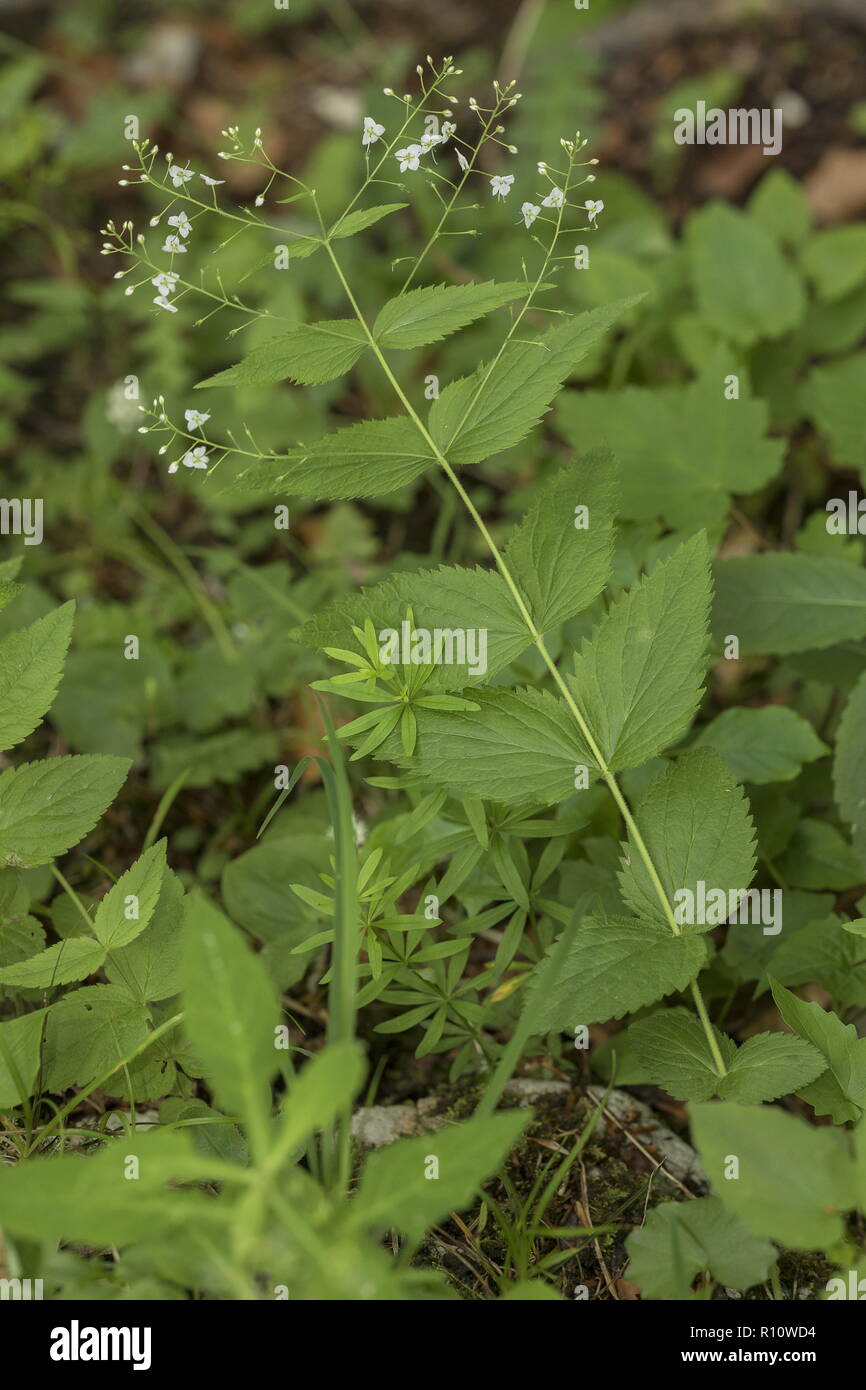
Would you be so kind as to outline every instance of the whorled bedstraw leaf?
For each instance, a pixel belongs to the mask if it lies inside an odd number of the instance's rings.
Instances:
[[[740,706],[726,710],[701,729],[692,744],[691,748],[708,747],[719,753],[738,780],[761,784],[791,780],[798,776],[804,763],[820,758],[830,751],[807,720],[790,708],[776,705],[768,705],[758,708]]]
[[[0,866],[30,868],[49,863],[83,838],[111,803],[124,780],[131,765],[128,759],[105,755],[74,755],[53,758],[8,769],[0,775]]]
[[[643,1226],[631,1232],[625,1241],[629,1259],[627,1278],[639,1287],[644,1298],[674,1301],[688,1298],[692,1283],[699,1273],[710,1273],[719,1284],[743,1291],[764,1281],[776,1259],[776,1251],[770,1242],[755,1236],[746,1224],[717,1197],[704,1197],[691,1201],[662,1203],[649,1213]]]
[[[715,599],[712,624],[715,637],[723,643],[728,635],[738,636],[740,654],[783,655],[817,649],[866,638],[866,571],[848,561],[827,556],[776,553],[722,560],[715,565]]]
[[[857,1202],[855,1171],[848,1152],[847,1139],[840,1131],[814,1126],[773,1106],[750,1107],[728,1102],[706,1102],[689,1107],[693,1138],[712,1186],[728,1208],[742,1217],[754,1232],[793,1249],[825,1249],[842,1239],[843,1217]],[[736,1159],[736,1179],[732,1171],[732,1159]]]
[[[94,934],[106,949],[115,949],[127,945],[144,930],[150,921],[158,902],[166,861],[166,840],[159,841],[143,854],[116,882],[98,905],[93,926]]]
[[[397,633],[402,647],[407,613],[411,609],[414,623],[408,625],[407,647],[412,629],[441,634],[443,659],[424,688],[428,691],[456,690],[478,681],[487,681],[517,658],[530,644],[530,636],[502,576],[495,571],[443,566],[434,570],[412,571],[393,575],[377,585],[331,604],[292,635],[306,646],[358,651],[358,644],[352,630],[371,620],[379,647],[386,639],[381,634]]]
[[[438,342],[497,308],[528,294],[528,285],[523,282],[491,282],[447,286],[440,285],[414,290],[389,300],[381,309],[373,325],[372,334],[382,349],[410,349]]]
[[[505,560],[528,605],[533,621],[542,633],[581,612],[600,594],[608,579],[612,559],[617,491],[614,460],[606,450],[598,450],[562,469],[542,485],[541,492],[511,536],[505,552]]]
[[[798,324],[806,307],[802,283],[768,232],[746,213],[720,202],[714,202],[695,213],[687,222],[685,239],[689,269],[701,316],[728,340],[747,347],[762,339],[778,337]]]
[[[75,603],[69,602],[54,610],[25,629],[11,633],[0,641],[0,751],[11,750],[34,730],[54,699],[60,679],[71,635]]]
[[[783,1033],[763,1033],[750,1036],[737,1050],[718,1089],[721,1098],[745,1105],[772,1101],[814,1081],[826,1070],[826,1062],[819,1050],[802,1038]]]
[[[828,1104],[828,1110],[819,1109],[807,1093],[804,1098],[814,1105],[818,1114],[831,1112],[837,1124],[857,1119],[866,1105],[866,1038],[859,1037],[853,1024],[845,1024],[835,1012],[823,1009],[818,1003],[801,999],[776,981],[770,979],[773,997],[784,1020],[799,1036],[813,1045],[823,1056],[828,1072],[827,1079],[833,1082],[832,1090],[825,1085],[814,1100]]]
[[[517,1141],[527,1121],[526,1113],[510,1111],[487,1116],[471,1118],[457,1126],[442,1128],[432,1135],[404,1140],[370,1154],[363,1168],[359,1190],[349,1207],[349,1218],[353,1226],[378,1233],[393,1228],[412,1241],[420,1240],[432,1224],[468,1206],[485,1179],[493,1175]],[[436,1181],[429,1180],[430,1157],[438,1160]]]
[[[473,374],[447,386],[430,410],[429,430],[437,446],[453,465],[475,464],[518,443],[536,426],[562,385],[589,350],[636,301],[633,297],[568,319],[533,342],[511,341],[492,363],[482,364]]]
[[[271,1100],[270,1082],[279,1061],[273,1044],[279,1015],[275,993],[262,963],[254,956],[243,936],[214,905],[196,893],[189,900],[183,932],[182,991],[186,1033],[205,1067],[207,1079],[222,1109],[244,1118],[253,1149],[262,1144],[270,1123]]]
[[[418,739],[412,766],[425,781],[451,786],[466,794],[513,805],[529,803],[550,806],[574,794],[576,768],[588,766],[590,778],[594,775],[592,765],[577,729],[563,704],[546,691],[494,689],[472,689],[472,699],[480,708],[476,711],[443,711],[418,709]]]
[[[36,955],[0,970],[0,983],[18,988],[47,988],[85,979],[103,964],[106,953],[105,948],[100,942],[85,936],[68,938],[47,948]]]
[[[561,1030],[572,1032],[575,1026],[618,1018],[644,1007],[673,992],[685,989],[707,961],[706,940],[693,934],[674,936],[669,927],[654,922],[622,917],[604,919],[587,917],[580,923],[558,978],[548,985],[545,999],[533,1005],[533,1023],[538,1032]]]
[[[429,446],[408,417],[366,420],[333,432],[307,446],[302,446],[281,457],[256,462],[239,474],[230,488],[231,492],[276,491],[317,499],[350,499],[387,494],[411,482],[436,461]]]
[[[707,640],[706,626],[711,592],[708,546],[701,532],[690,539],[613,605],[575,657],[574,675],[568,680],[579,706],[602,753],[613,771],[638,766],[657,754],[684,732],[698,707],[705,672]]]
[[[866,674],[863,674],[850,695],[838,727],[833,769],[834,795],[842,817],[851,825],[853,847],[862,863],[866,866]]]
[[[733,893],[749,887],[755,867],[755,831],[746,797],[723,760],[711,749],[683,753],[673,764],[651,782],[635,813],[635,820],[677,921],[687,929],[706,931],[728,919]],[[667,918],[640,851],[629,837],[618,882],[624,899],[635,914],[665,923]],[[724,895],[725,903],[709,895],[718,889]]]
[[[329,321],[300,326],[273,338],[254,349],[237,364],[197,383],[197,388],[269,384],[287,380],[306,385],[322,384],[334,380],[350,370],[368,345],[368,339],[361,324],[355,319]]]
[[[631,1024],[627,1031],[628,1054],[639,1058],[641,1070],[652,1083],[661,1087],[676,1099],[688,1102],[706,1100],[717,1094],[721,1078],[713,1058],[703,1027],[694,1013],[682,1006],[662,1010]],[[726,1067],[730,1064],[736,1053],[735,1045],[729,1037],[714,1028],[714,1035]]]

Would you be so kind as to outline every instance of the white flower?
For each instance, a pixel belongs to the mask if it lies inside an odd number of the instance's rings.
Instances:
[[[199,176],[207,186],[212,187],[224,184],[226,180],[217,180],[205,174],[199,174]]]
[[[179,277],[177,273],[169,271],[164,271],[159,273],[151,279],[151,284],[157,288],[159,295],[165,297],[173,293]]]
[[[427,153],[442,142],[442,136],[430,132],[426,132],[421,136],[420,147],[423,153]]]
[[[182,210],[177,214],[168,218],[168,224],[175,227],[182,237],[187,238],[192,230],[192,224],[186,212]]]
[[[539,206],[527,201],[522,204],[521,211],[525,227],[529,228],[540,213],[541,210]]]
[[[604,208],[604,202],[601,200],[586,200],[585,207],[590,224],[595,226],[597,217]]]
[[[559,208],[563,206],[565,201],[565,197],[561,188],[554,186],[546,197],[542,201],[542,206],[553,208]]]
[[[189,430],[195,430],[203,427],[210,417],[210,413],[202,413],[193,407],[192,409],[186,409],[184,413],[187,426]]]
[[[169,302],[164,294],[154,298],[153,302],[160,307],[173,313],[177,313],[177,307]]]
[[[167,236],[165,243],[161,249],[165,253],[186,253],[187,248],[176,234],[172,234]]]
[[[461,151],[457,149],[456,153],[459,166],[464,173],[469,170],[469,162]]]
[[[444,121],[441,130],[440,142],[444,144],[451,136],[455,134],[457,127],[455,122]]]
[[[514,182],[514,175],[509,175],[501,176],[497,175],[490,178],[490,185],[494,196],[502,198],[506,197],[509,193]]]
[[[385,128],[383,125],[376,123],[372,117],[365,116],[363,123],[362,145],[368,147],[374,143],[384,134]]]
[[[420,158],[424,151],[420,144],[413,144],[405,148],[396,152],[395,157],[398,159],[400,172],[411,171],[418,170]]]
[[[206,445],[196,445],[196,446],[185,454],[182,461],[185,467],[196,469],[203,469],[207,468],[209,461],[209,456],[207,452]]]
[[[194,177],[194,172],[187,167],[182,167],[178,165],[171,165],[169,169],[169,175],[175,188],[180,188]]]

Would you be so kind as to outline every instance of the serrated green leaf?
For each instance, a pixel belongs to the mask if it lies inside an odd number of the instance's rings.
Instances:
[[[859,1037],[854,1026],[843,1022],[834,1012],[825,1010],[817,1003],[800,999],[776,980],[770,979],[773,997],[785,1022],[802,1038],[806,1040],[820,1052],[838,1088],[840,1098],[856,1107],[854,1113],[835,1118],[840,1122],[857,1117],[861,1109],[866,1108],[866,1039]]]
[[[527,1121],[527,1115],[511,1111],[469,1120],[427,1136],[400,1141],[369,1156],[363,1169],[359,1191],[350,1208],[351,1225],[377,1232],[395,1228],[413,1242],[422,1239],[428,1228],[454,1211],[462,1211],[469,1205],[485,1178],[492,1176],[517,1141]],[[429,1177],[431,1157],[439,1161],[436,1179]]]
[[[694,1139],[712,1186],[727,1207],[742,1217],[753,1231],[794,1249],[825,1249],[843,1237],[842,1215],[856,1204],[854,1171],[843,1133],[825,1128],[817,1128],[775,1107],[754,1108],[727,1102],[696,1104],[689,1109]],[[732,1159],[737,1159],[737,1173],[734,1177]]]
[[[86,1085],[117,1065],[145,1040],[150,1030],[148,1011],[113,985],[97,985],[78,988],[50,1008],[45,1033],[44,1060],[44,1084],[48,1091],[62,1091],[74,1085]],[[118,1094],[111,1086],[116,1082],[125,1083],[123,1076],[116,1075],[104,1088],[110,1094]]]
[[[418,709],[418,740],[412,766],[425,780],[458,788],[463,793],[514,805],[529,803],[552,805],[574,794],[576,766],[593,766],[565,706],[548,693],[532,690],[507,691],[499,688],[473,690],[471,695],[480,708],[475,713]]]
[[[78,755],[59,757],[8,769],[0,775],[0,865],[29,868],[48,863],[83,838],[111,803],[127,775],[130,765],[129,760],[111,756]]]
[[[804,1039],[780,1033],[761,1033],[749,1037],[738,1049],[718,1090],[720,1097],[745,1105],[774,1100],[814,1081],[826,1068],[825,1060],[819,1051]]]
[[[166,865],[166,842],[163,838],[149,849],[119,878],[99,904],[93,924],[94,934],[107,950],[126,946],[146,928],[155,910]]]
[[[866,674],[863,675],[851,693],[839,724],[833,766],[834,795],[842,817],[851,825],[853,845],[862,863],[866,865],[866,778]]]
[[[616,506],[616,481],[614,460],[606,451],[597,451],[558,472],[545,486],[510,538],[504,557],[526,600],[536,626],[542,633],[581,612],[598,596],[608,579],[613,551],[613,523]]]
[[[743,1291],[764,1281],[776,1258],[776,1251],[770,1243],[755,1236],[746,1224],[717,1197],[704,1197],[692,1201],[663,1203],[650,1212],[643,1226],[628,1236],[626,1246],[629,1255],[628,1278],[638,1286],[645,1298],[672,1301],[686,1299],[696,1274],[708,1271],[720,1284]],[[681,1266],[681,1278],[677,1277],[677,1263]]]
[[[448,286],[440,285],[414,290],[390,300],[381,309],[373,325],[373,334],[382,349],[410,349],[438,342],[497,308],[528,294],[528,286],[521,282],[491,282]]]
[[[329,238],[340,239],[348,238],[369,227],[374,225],[385,217],[408,206],[406,203],[391,203],[383,205],[378,205],[372,208],[356,210],[339,219],[331,228],[328,234]]]
[[[553,328],[535,342],[511,342],[493,364],[483,364],[470,376],[449,385],[430,409],[429,430],[437,446],[453,465],[474,464],[515,445],[531,431],[550,405],[559,388],[590,349],[635,300],[623,300],[601,309],[590,310]]]
[[[68,602],[23,630],[11,633],[0,642],[0,750],[11,749],[31,733],[52,703],[59,683],[71,635],[75,603]]]
[[[174,873],[168,871],[163,874],[157,902],[151,918],[140,934],[127,945],[110,950],[104,968],[108,979],[119,986],[140,1003],[165,999],[180,991],[181,937],[184,909],[184,892],[181,882]]]
[[[866,637],[866,572],[849,562],[831,557],[776,553],[720,561],[715,567],[715,599],[712,629],[719,642],[731,634],[738,636],[741,654],[785,654],[823,648]]]
[[[105,949],[99,942],[85,936],[69,938],[53,945],[28,959],[0,970],[0,983],[21,988],[46,988],[81,980],[93,973],[104,963]]]
[[[738,707],[727,710],[699,731],[691,747],[711,747],[722,757],[738,780],[761,784],[779,781],[789,781],[798,776],[804,763],[824,756],[829,750],[815,732],[811,724],[793,710],[782,706],[769,705],[761,708]]]
[[[278,491],[317,499],[356,498],[386,494],[414,480],[435,461],[429,448],[409,418],[395,417],[390,419],[368,420],[337,430],[308,446],[266,463],[256,463],[248,472],[240,473],[231,491],[255,490]]]
[[[686,224],[685,240],[690,274],[701,315],[719,332],[734,343],[748,347],[764,338],[776,338],[799,323],[805,308],[805,296],[797,274],[786,261],[769,233],[754,219],[727,204],[715,202],[693,214]]]
[[[709,556],[705,537],[698,533],[612,606],[575,658],[574,675],[568,680],[592,734],[613,771],[640,765],[664,749],[682,733],[695,713],[700,697],[705,667],[706,625],[710,599]]]
[[[547,986],[546,998],[535,1006],[533,1021],[539,1032],[554,1030],[572,1031],[575,1026],[621,1017],[686,987],[706,962],[707,950],[704,939],[693,934],[675,937],[667,926],[625,917],[601,919],[583,918],[558,978]]]
[[[334,380],[350,370],[369,343],[361,324],[355,319],[330,321],[301,326],[269,340],[252,351],[239,363],[197,383],[197,389],[224,386],[269,384],[287,380],[306,385],[322,384]]]
[[[266,1145],[270,1118],[270,1080],[277,1068],[274,1033],[280,1017],[274,992],[263,965],[252,953],[240,933],[217,908],[196,893],[189,900],[183,931],[182,990],[186,1032],[197,1054],[201,1057],[209,1083],[222,1108],[245,1119],[253,1152],[261,1153]]]
[[[637,521],[654,521],[661,513],[671,526],[694,530],[697,525],[717,525],[727,513],[731,494],[748,494],[765,485],[781,469],[784,447],[782,441],[768,438],[769,412],[766,402],[751,395],[747,376],[738,362],[721,346],[709,355],[696,381],[685,387],[626,388],[619,390],[564,392],[556,405],[557,422],[568,441],[578,449],[609,446],[618,462],[622,493],[621,514]],[[739,379],[739,398],[725,399],[725,380],[733,372]]]
[[[715,1065],[703,1027],[697,1017],[688,1008],[676,1007],[660,1011],[630,1025],[626,1036],[629,1054],[639,1058],[641,1070],[652,1083],[662,1087],[675,1098],[684,1101],[707,1100],[717,1093],[721,1079]],[[730,1065],[737,1051],[731,1039],[714,1028],[714,1034],[726,1066]]]
[[[721,890],[730,904],[730,890],[748,889],[755,867],[755,836],[747,799],[722,759],[712,749],[684,753],[674,764],[652,781],[635,814],[636,822],[668,899],[684,928],[705,931],[727,919],[727,909],[708,922],[695,921],[702,900],[711,907],[710,890]],[[635,914],[665,923],[667,919],[643,859],[630,837],[619,880],[623,897]]]
[[[22,1100],[33,1094],[40,1065],[41,1045],[48,1009],[40,1009],[0,1024],[0,1111],[6,1111],[21,1104]],[[5,1165],[0,1165],[0,1169],[5,1169]]]

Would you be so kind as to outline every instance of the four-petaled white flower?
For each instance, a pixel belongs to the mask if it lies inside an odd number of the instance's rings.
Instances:
[[[395,157],[398,159],[400,172],[411,171],[418,170],[420,158],[424,151],[420,144],[412,144],[401,150],[395,152]]]
[[[169,302],[165,294],[161,294],[154,298],[153,302],[160,307],[173,313],[177,313],[177,307]]]
[[[542,201],[542,206],[553,208],[559,208],[563,206],[565,201],[565,196],[561,188],[554,186],[546,197]]]
[[[186,212],[182,210],[179,213],[167,219],[169,225],[174,226],[182,237],[187,238],[192,230],[192,224]]]
[[[469,170],[469,163],[463,153],[458,149],[456,152],[458,163],[462,171],[465,173]]]
[[[206,469],[209,463],[209,456],[207,452],[206,445],[197,445],[185,454],[182,461],[185,467],[196,469]]]
[[[179,277],[177,273],[169,271],[164,271],[159,273],[151,279],[151,284],[155,286],[160,296],[165,297],[173,293]]]
[[[423,153],[427,153],[442,142],[442,136],[429,131],[425,131],[420,140],[420,147]]]
[[[365,116],[363,123],[362,145],[368,147],[377,141],[384,133],[386,127],[376,122],[371,116]]]
[[[490,185],[494,196],[502,198],[506,197],[509,193],[514,182],[514,175],[504,175],[506,176],[495,175],[490,180]]]
[[[540,213],[540,207],[527,201],[522,204],[521,211],[525,227],[529,228]]]
[[[199,174],[199,176],[207,186],[212,187],[224,184],[226,180],[218,180],[205,174]]]
[[[601,211],[604,209],[604,202],[601,200],[586,200],[585,207],[590,225],[596,225],[596,220]]]
[[[161,250],[166,253],[186,253],[187,248],[176,234],[169,234]]]
[[[184,410],[185,418],[188,429],[192,430],[201,429],[210,418],[210,413],[203,413],[194,408]]]
[[[169,169],[169,175],[175,188],[180,188],[194,177],[194,172],[188,167],[184,167],[177,165],[171,165]]]

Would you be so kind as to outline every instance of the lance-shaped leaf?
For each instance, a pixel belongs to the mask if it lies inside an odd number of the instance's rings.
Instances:
[[[0,970],[0,983],[17,988],[47,988],[84,979],[98,969],[103,963],[106,953],[104,946],[89,937],[84,936],[68,938],[25,960]]]
[[[591,348],[636,300],[631,298],[569,318],[532,343],[512,341],[493,363],[482,364],[473,375],[448,385],[431,409],[428,426],[437,445],[453,465],[475,464],[520,442],[540,420],[562,385]]]
[[[176,874],[166,870],[162,877],[158,901],[148,925],[129,944],[111,950],[107,956],[105,969],[108,979],[119,986],[140,1003],[167,998],[180,990],[181,933],[184,914],[184,893],[182,885]]]
[[[94,921],[94,934],[106,949],[116,949],[127,945],[145,929],[152,917],[159,898],[166,861],[166,842],[163,838],[149,849],[119,878],[99,904]]]
[[[538,1031],[557,1030],[572,1031],[576,1025],[605,1021],[636,1011],[671,993],[685,989],[707,961],[706,940],[694,935],[674,936],[670,929],[655,922],[620,917],[603,919],[583,918],[557,980],[548,985],[545,999],[537,1005],[532,1020]]]
[[[715,567],[715,600],[713,614],[713,633],[722,642],[729,635],[737,635],[741,654],[765,654],[780,655],[823,648],[866,637],[866,571],[849,562],[829,556],[778,553],[742,557],[719,562]]]
[[[823,1085],[821,1091],[812,1096],[807,1088],[804,1098],[814,1105],[818,1114],[831,1112],[837,1123],[857,1119],[862,1109],[866,1108],[866,1039],[859,1037],[854,1026],[843,1022],[834,1012],[825,1010],[817,1003],[801,999],[776,981],[771,979],[771,986],[775,1002],[786,1023],[803,1039],[807,1040],[822,1054],[828,1071],[821,1079]],[[825,1105],[827,1109],[819,1109],[819,1104]]]
[[[681,735],[694,715],[699,702],[706,661],[706,628],[711,589],[707,543],[702,532],[690,539],[613,605],[576,657],[571,686],[592,733],[609,765],[615,770],[637,766],[651,758]]]
[[[415,290],[389,300],[380,311],[373,325],[373,334],[382,349],[410,349],[437,342],[480,318],[493,310],[527,294],[527,284],[520,282],[486,283],[450,286],[440,285]]]
[[[60,679],[71,635],[74,603],[70,602],[61,606],[23,630],[11,633],[0,642],[0,750],[9,750],[33,731],[53,701]]]
[[[127,759],[111,756],[84,755],[59,757],[8,769],[0,775],[0,866],[28,868],[46,864],[82,839],[111,803],[124,780],[131,764]]]
[[[384,205],[378,205],[372,208],[356,210],[339,219],[331,228],[328,234],[329,238],[344,239],[352,236],[374,225],[387,216],[396,211],[406,207],[407,203],[391,203]]]
[[[237,477],[230,491],[279,491],[317,499],[344,499],[383,495],[409,484],[435,462],[434,457],[417,429],[408,418],[396,417],[390,419],[368,420],[340,429],[305,447],[296,449],[283,457],[256,463]]]
[[[616,480],[613,460],[607,451],[599,450],[561,470],[545,486],[511,537],[504,557],[525,598],[536,626],[542,633],[582,611],[599,595],[608,579],[613,551],[613,524],[616,506]]]
[[[197,388],[268,384],[286,380],[305,385],[322,384],[338,378],[352,367],[369,343],[361,323],[353,319],[302,325],[257,347],[237,364],[197,383]]]
[[[710,749],[686,753],[651,782],[635,813],[636,822],[662,886],[679,922],[704,931],[728,919],[732,891],[747,889],[755,869],[755,833],[746,796],[721,758]],[[668,919],[641,854],[630,838],[619,877],[622,895],[634,913],[663,922]],[[712,891],[719,891],[726,900],[710,898]]]

